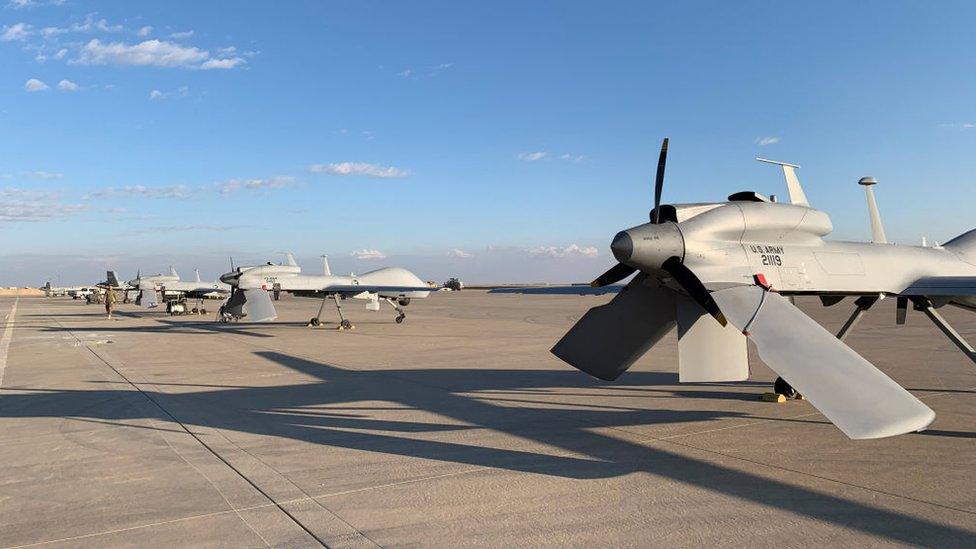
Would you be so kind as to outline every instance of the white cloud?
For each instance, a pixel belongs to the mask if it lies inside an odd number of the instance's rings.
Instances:
[[[0,222],[25,222],[44,221],[63,217],[84,209],[83,205],[61,203],[57,194],[49,192],[24,190],[15,188],[0,189]]]
[[[402,71],[397,73],[397,77],[398,76],[405,78],[412,76],[414,74],[414,70],[409,68],[407,68]]]
[[[538,246],[527,250],[531,255],[538,256],[542,256],[558,258],[585,257],[591,258],[599,255],[598,249],[591,246],[582,247],[574,243],[564,247],[552,246]]]
[[[83,196],[81,200],[94,200],[117,197],[129,197],[163,199],[182,199],[190,197],[190,193],[187,187],[183,185],[163,186],[155,187],[139,185],[130,185],[132,186],[114,187],[94,191]]]
[[[364,260],[379,260],[384,259],[388,256],[382,252],[378,250],[372,249],[362,249],[354,251],[350,254],[357,259]]]
[[[62,79],[58,84],[58,89],[62,91],[74,92],[80,90],[79,86],[75,83],[71,81],[66,79]]]
[[[774,144],[779,142],[781,138],[774,136],[766,136],[764,137],[758,137],[755,139],[755,143],[762,147]]]
[[[526,152],[518,154],[517,158],[522,161],[529,162],[533,162],[542,160],[557,159],[563,161],[575,163],[580,163],[584,161],[586,157],[582,155],[576,155],[567,153],[556,155],[547,151],[537,151],[535,152]]]
[[[10,26],[4,26],[3,31],[0,35],[0,41],[25,41],[32,33],[32,26],[24,23],[17,23]]]
[[[450,256],[456,258],[473,258],[474,256],[473,254],[457,248],[453,248],[448,254]]]
[[[42,28],[40,34],[46,39],[52,39],[60,35],[70,33],[87,33],[104,32],[108,33],[121,32],[125,28],[121,25],[111,25],[104,19],[96,19],[96,13],[89,13],[82,23],[73,23],[65,27],[57,27],[51,26]],[[136,32],[141,36],[142,28]]]
[[[68,29],[73,32],[92,32],[96,31],[109,32],[119,32],[123,30],[123,25],[111,25],[104,19],[95,19],[96,13],[91,13],[86,16],[84,22],[73,24]]]
[[[60,179],[64,177],[64,174],[60,173],[43,171],[33,171],[24,173],[25,176],[36,179],[42,179],[47,180]]]
[[[25,91],[32,92],[43,91],[49,89],[48,85],[39,79],[31,78],[25,82],[24,87]]]
[[[159,226],[142,228],[129,231],[129,235],[137,235],[159,233],[188,232],[223,232],[242,229],[250,227],[242,225],[175,225],[171,226]]]
[[[149,97],[152,100],[160,100],[172,97],[187,97],[189,94],[189,86],[182,86],[171,92],[164,92],[157,89],[150,90]]]
[[[239,57],[232,57],[234,58],[210,59],[201,64],[199,68],[203,70],[218,69],[232,69],[247,62],[243,58]]]
[[[385,179],[392,178],[403,178],[409,175],[408,171],[401,168],[389,166],[390,167],[367,163],[344,162],[340,163],[320,164],[314,164],[309,167],[309,171],[313,173],[325,173],[337,176],[360,176]]]
[[[976,123],[968,122],[964,122],[962,123],[945,123],[939,124],[939,127],[944,128],[955,129],[959,129],[963,130],[976,128]]]
[[[59,60],[64,58],[68,52],[68,48],[61,48],[54,54],[54,58]]]
[[[53,38],[60,34],[68,32],[68,29],[64,28],[52,27],[43,27],[40,32],[43,37],[48,39]]]
[[[152,32],[153,28],[152,26],[144,26],[139,29],[136,33],[139,37],[147,37]]]
[[[194,33],[193,29],[188,31],[176,32],[170,34],[169,37],[170,38],[178,40],[186,39],[192,37]]]
[[[89,65],[153,66],[162,67],[173,67],[199,69],[230,69],[244,64],[245,60],[240,57],[213,57],[209,51],[190,46],[184,46],[171,42],[153,39],[130,45],[122,42],[104,43],[97,39],[92,39],[82,47],[77,58],[70,62],[77,64]]]
[[[227,196],[239,190],[259,191],[266,190],[283,188],[295,184],[295,178],[290,176],[276,176],[269,178],[241,179],[233,179],[223,182],[217,184],[217,189],[221,196]]]
[[[548,156],[549,153],[544,151],[536,151],[538,152],[522,153],[518,154],[518,159],[523,161],[527,161],[531,162],[540,160]]]

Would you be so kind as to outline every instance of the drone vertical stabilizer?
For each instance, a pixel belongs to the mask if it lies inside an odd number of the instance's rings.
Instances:
[[[178,279],[179,279],[179,276],[177,272],[173,266],[170,266],[170,276],[172,276]]]
[[[676,312],[678,343],[678,365],[680,382],[726,382],[747,380],[750,376],[746,338],[740,330],[729,324],[723,326],[714,320],[697,302],[683,294],[676,294]]]
[[[195,269],[195,280],[197,283],[201,283],[202,281],[200,276],[199,269]]]
[[[296,261],[292,252],[285,252],[286,261],[286,265],[291,266],[298,266],[297,262]]]
[[[323,265],[323,274],[326,276],[330,276],[332,275],[327,255],[322,255]]]
[[[791,203],[795,205],[804,206],[809,206],[809,203],[801,186],[795,171],[800,166],[783,162],[757,157],[756,160],[761,162],[778,165],[783,169],[784,174]]]

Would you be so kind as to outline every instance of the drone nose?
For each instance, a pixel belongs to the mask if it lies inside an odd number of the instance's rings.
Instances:
[[[649,272],[660,270],[663,263],[671,257],[676,256],[680,259],[684,257],[684,241],[677,224],[672,222],[656,224],[649,223],[628,229],[617,234],[611,245],[611,249],[616,259],[620,262]]]
[[[620,231],[614,238],[610,247],[613,254],[616,259],[621,262],[624,262],[630,259],[633,253],[633,240],[627,231]]]

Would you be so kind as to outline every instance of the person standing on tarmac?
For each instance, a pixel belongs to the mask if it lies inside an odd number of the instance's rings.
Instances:
[[[106,290],[105,299],[105,307],[108,319],[112,319],[112,312],[114,304],[116,301],[116,296],[114,291],[111,287]]]

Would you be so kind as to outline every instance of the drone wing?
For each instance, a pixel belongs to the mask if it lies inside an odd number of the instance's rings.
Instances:
[[[380,294],[386,297],[409,297],[407,294],[418,292],[428,292],[437,291],[437,288],[433,288],[429,286],[415,286],[383,285],[353,284],[351,285],[333,285],[323,288],[322,291],[327,294],[335,294],[356,295],[364,292],[371,293]]]
[[[917,280],[900,292],[901,295],[914,296],[971,296],[976,295],[976,277],[968,276],[946,276],[942,277],[927,277]]]
[[[621,285],[612,285],[600,287],[593,287],[589,284],[573,284],[573,285],[513,287],[499,287],[490,289],[488,293],[496,294],[518,294],[541,295],[601,295],[613,293],[618,293],[625,287]]]
[[[848,436],[853,439],[881,438],[925,429],[935,418],[932,410],[778,294],[768,293],[756,286],[741,286],[712,292],[712,296],[732,324],[749,334],[764,362],[797,389],[815,407]]]

